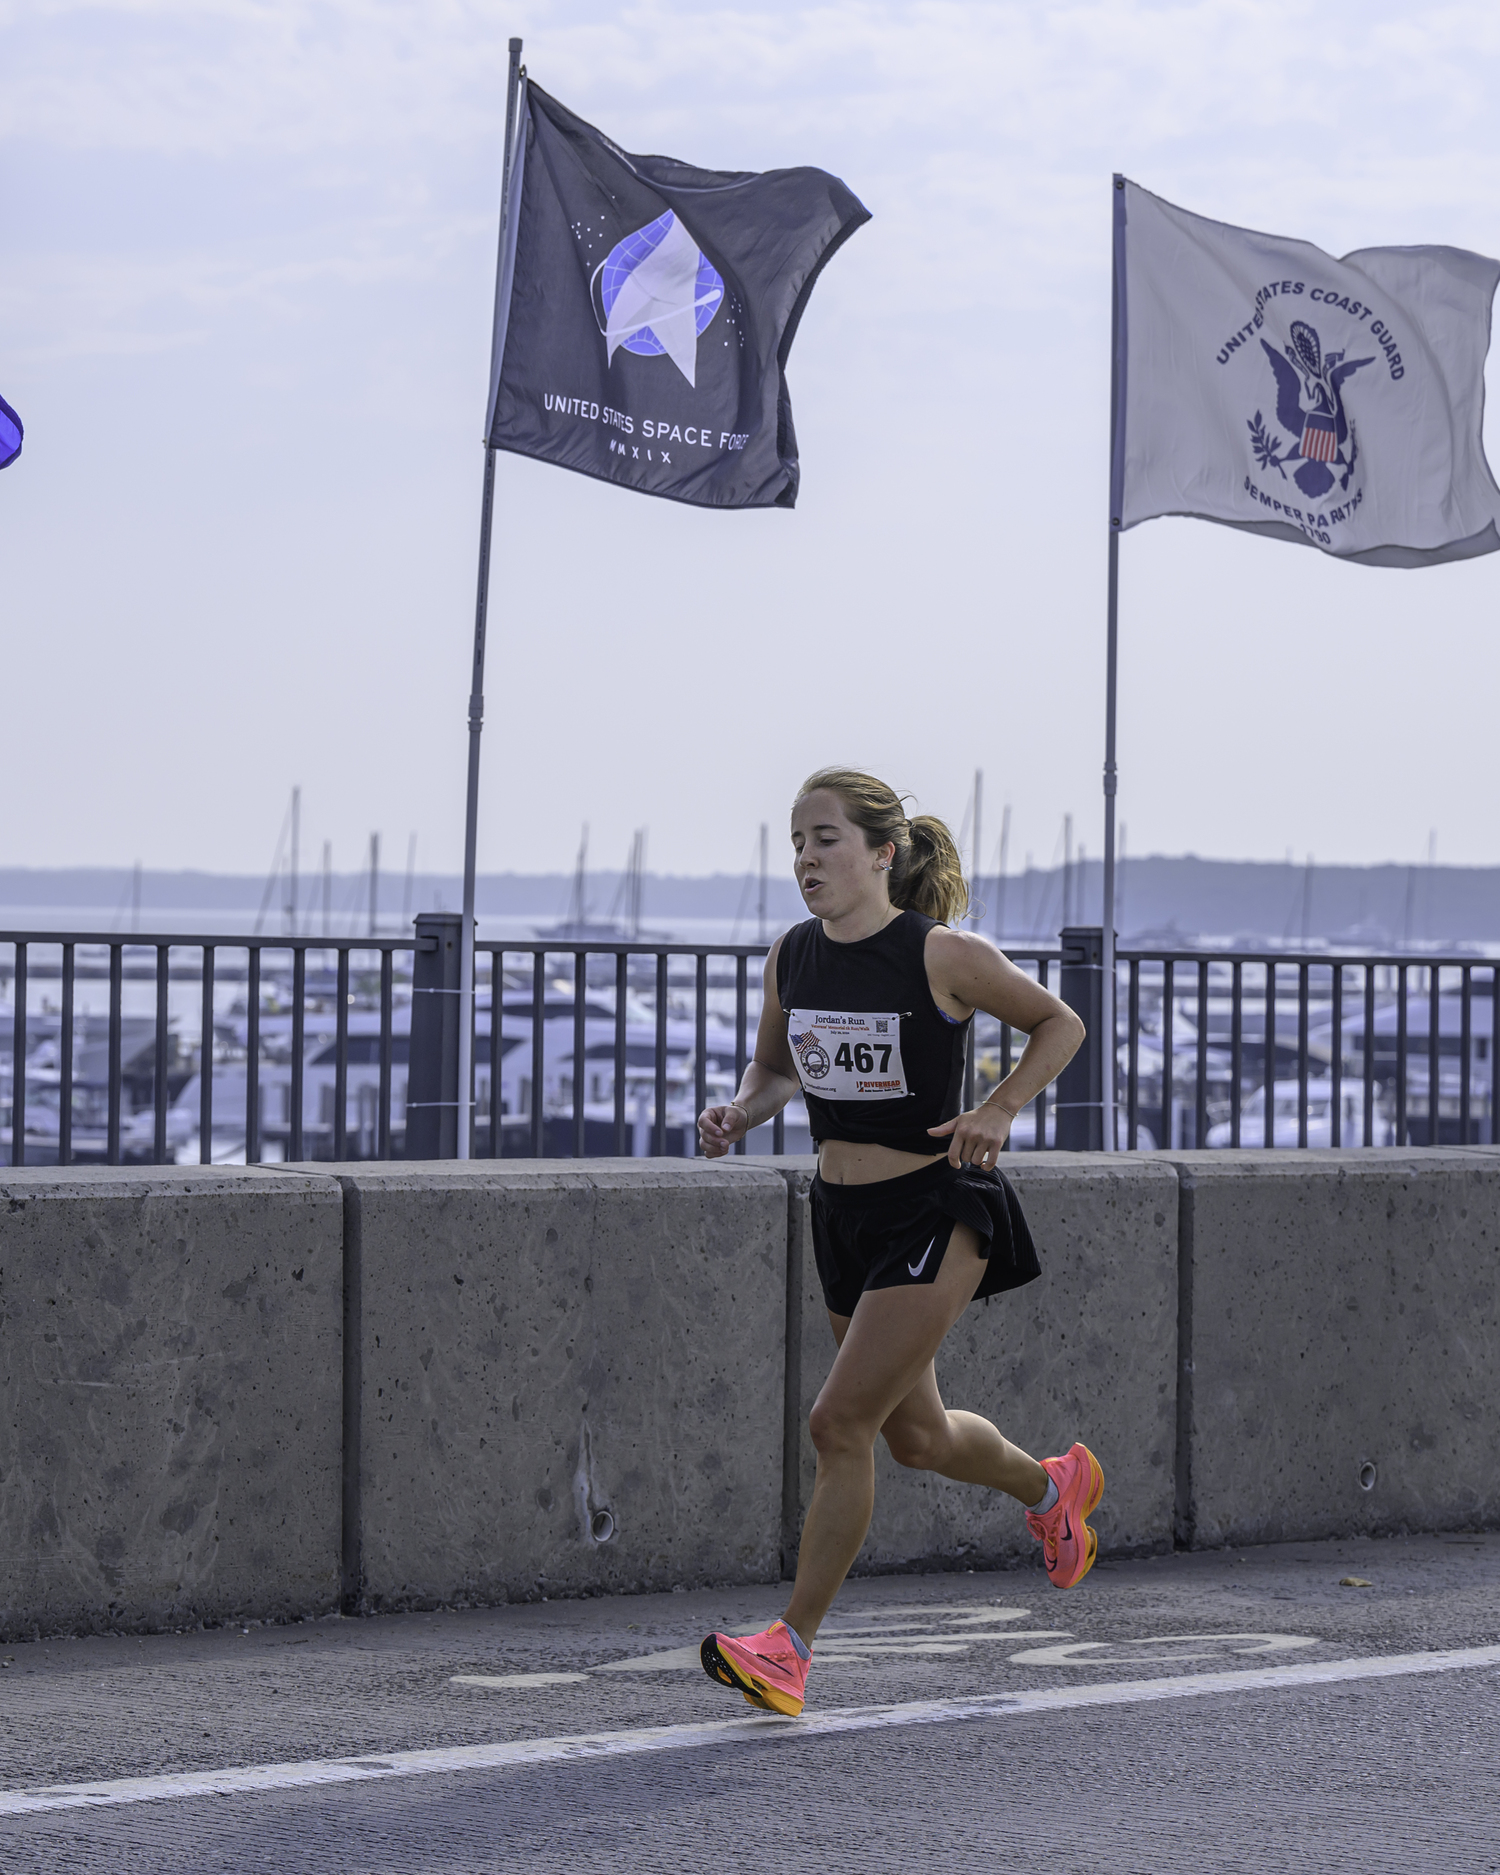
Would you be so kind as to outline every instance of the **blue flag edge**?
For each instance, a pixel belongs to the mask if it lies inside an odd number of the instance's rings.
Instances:
[[[15,428],[17,440],[14,450],[0,458],[0,471],[8,467],[21,456],[24,440],[24,425],[19,415],[4,398],[0,396],[0,414]]]

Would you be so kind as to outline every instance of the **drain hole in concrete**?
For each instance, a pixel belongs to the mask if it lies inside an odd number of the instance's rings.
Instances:
[[[1375,1486],[1377,1474],[1375,1465],[1367,1461],[1361,1465],[1358,1475],[1360,1487],[1366,1491],[1372,1490]]]
[[[591,1536],[596,1543],[601,1544],[609,1541],[615,1534],[615,1521],[611,1512],[606,1509],[600,1509],[593,1514],[590,1525]]]

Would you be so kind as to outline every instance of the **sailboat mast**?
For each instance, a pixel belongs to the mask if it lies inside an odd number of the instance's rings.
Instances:
[[[291,824],[291,849],[287,917],[289,934],[295,936],[297,931],[299,850],[300,832],[300,787],[294,786],[292,793]]]
[[[1064,816],[1063,912],[1062,917],[1062,928],[1071,927],[1074,917],[1073,900],[1073,821],[1070,813]]]
[[[413,897],[415,860],[417,845],[417,833],[413,830],[409,837],[405,883],[403,895],[401,928],[404,930],[411,921],[411,906]]]
[[[584,822],[576,864],[570,922],[581,927],[586,918],[586,869],[588,838],[588,823]]]

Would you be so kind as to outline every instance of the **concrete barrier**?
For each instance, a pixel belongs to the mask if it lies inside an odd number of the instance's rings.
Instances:
[[[944,1403],[983,1412],[1013,1440],[1038,1455],[1060,1451],[1081,1437],[1098,1453],[1109,1483],[1097,1521],[1103,1546],[1117,1554],[1170,1549],[1173,1537],[1178,1190],[1173,1167],[1149,1155],[1016,1153],[1005,1168],[1022,1199],[1043,1263],[1042,1279],[970,1308],[947,1339],[936,1361]],[[1035,1551],[1018,1506],[1001,1494],[899,1467],[878,1444],[875,1516],[855,1571],[877,1573],[907,1568],[996,1566]],[[800,1320],[791,1325],[799,1365],[783,1513],[783,1551],[788,1572],[795,1566],[797,1536],[811,1493],[816,1462],[806,1421],[835,1353],[808,1237],[807,1191],[816,1162],[782,1160],[792,1198],[788,1260],[797,1282]]]
[[[0,1635],[165,1628],[234,1618],[327,1612],[337,1607],[339,1575],[341,1196],[333,1180],[269,1168],[9,1170],[0,1174]]]
[[[1500,1308],[1500,1155],[1489,1149],[1412,1151],[1190,1152],[1172,1156],[1181,1181],[1182,1357],[1179,1405],[1177,1540],[1190,1547],[1494,1524],[1500,1519]]]
[[[815,1467],[805,1419],[834,1355],[807,1234],[812,1159],[667,1160],[235,1168],[26,1169],[0,1174],[0,1636],[216,1621],[379,1609],[770,1579],[792,1570]],[[944,1398],[986,1413],[1028,1450],[1054,1452],[1081,1435],[1099,1452],[1109,1484],[1097,1522],[1106,1552],[1500,1524],[1500,1151],[1017,1154],[1009,1165],[1042,1254],[1043,1280],[968,1311],[937,1358]],[[1009,1499],[897,1467],[880,1447],[875,1519],[856,1571],[1001,1565],[1034,1551]]]
[[[378,1610],[765,1579],[779,1574],[787,1203],[781,1175],[743,1161],[557,1161],[341,1167],[351,1276],[359,1288],[357,1550],[346,1553],[348,1605]]]

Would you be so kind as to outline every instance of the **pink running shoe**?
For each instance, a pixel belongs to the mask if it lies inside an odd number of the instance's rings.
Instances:
[[[705,1672],[719,1683],[740,1690],[749,1703],[789,1716],[797,1716],[802,1712],[810,1661],[799,1654],[785,1621],[777,1619],[766,1631],[739,1639],[715,1632],[704,1639],[700,1652]]]
[[[1045,1568],[1054,1587],[1069,1588],[1080,1582],[1096,1561],[1098,1537],[1085,1520],[1101,1500],[1104,1481],[1102,1469],[1093,1454],[1082,1443],[1075,1443],[1065,1456],[1044,1458],[1040,1464],[1057,1486],[1059,1500],[1044,1516],[1028,1511],[1025,1518],[1031,1534],[1043,1543]]]

